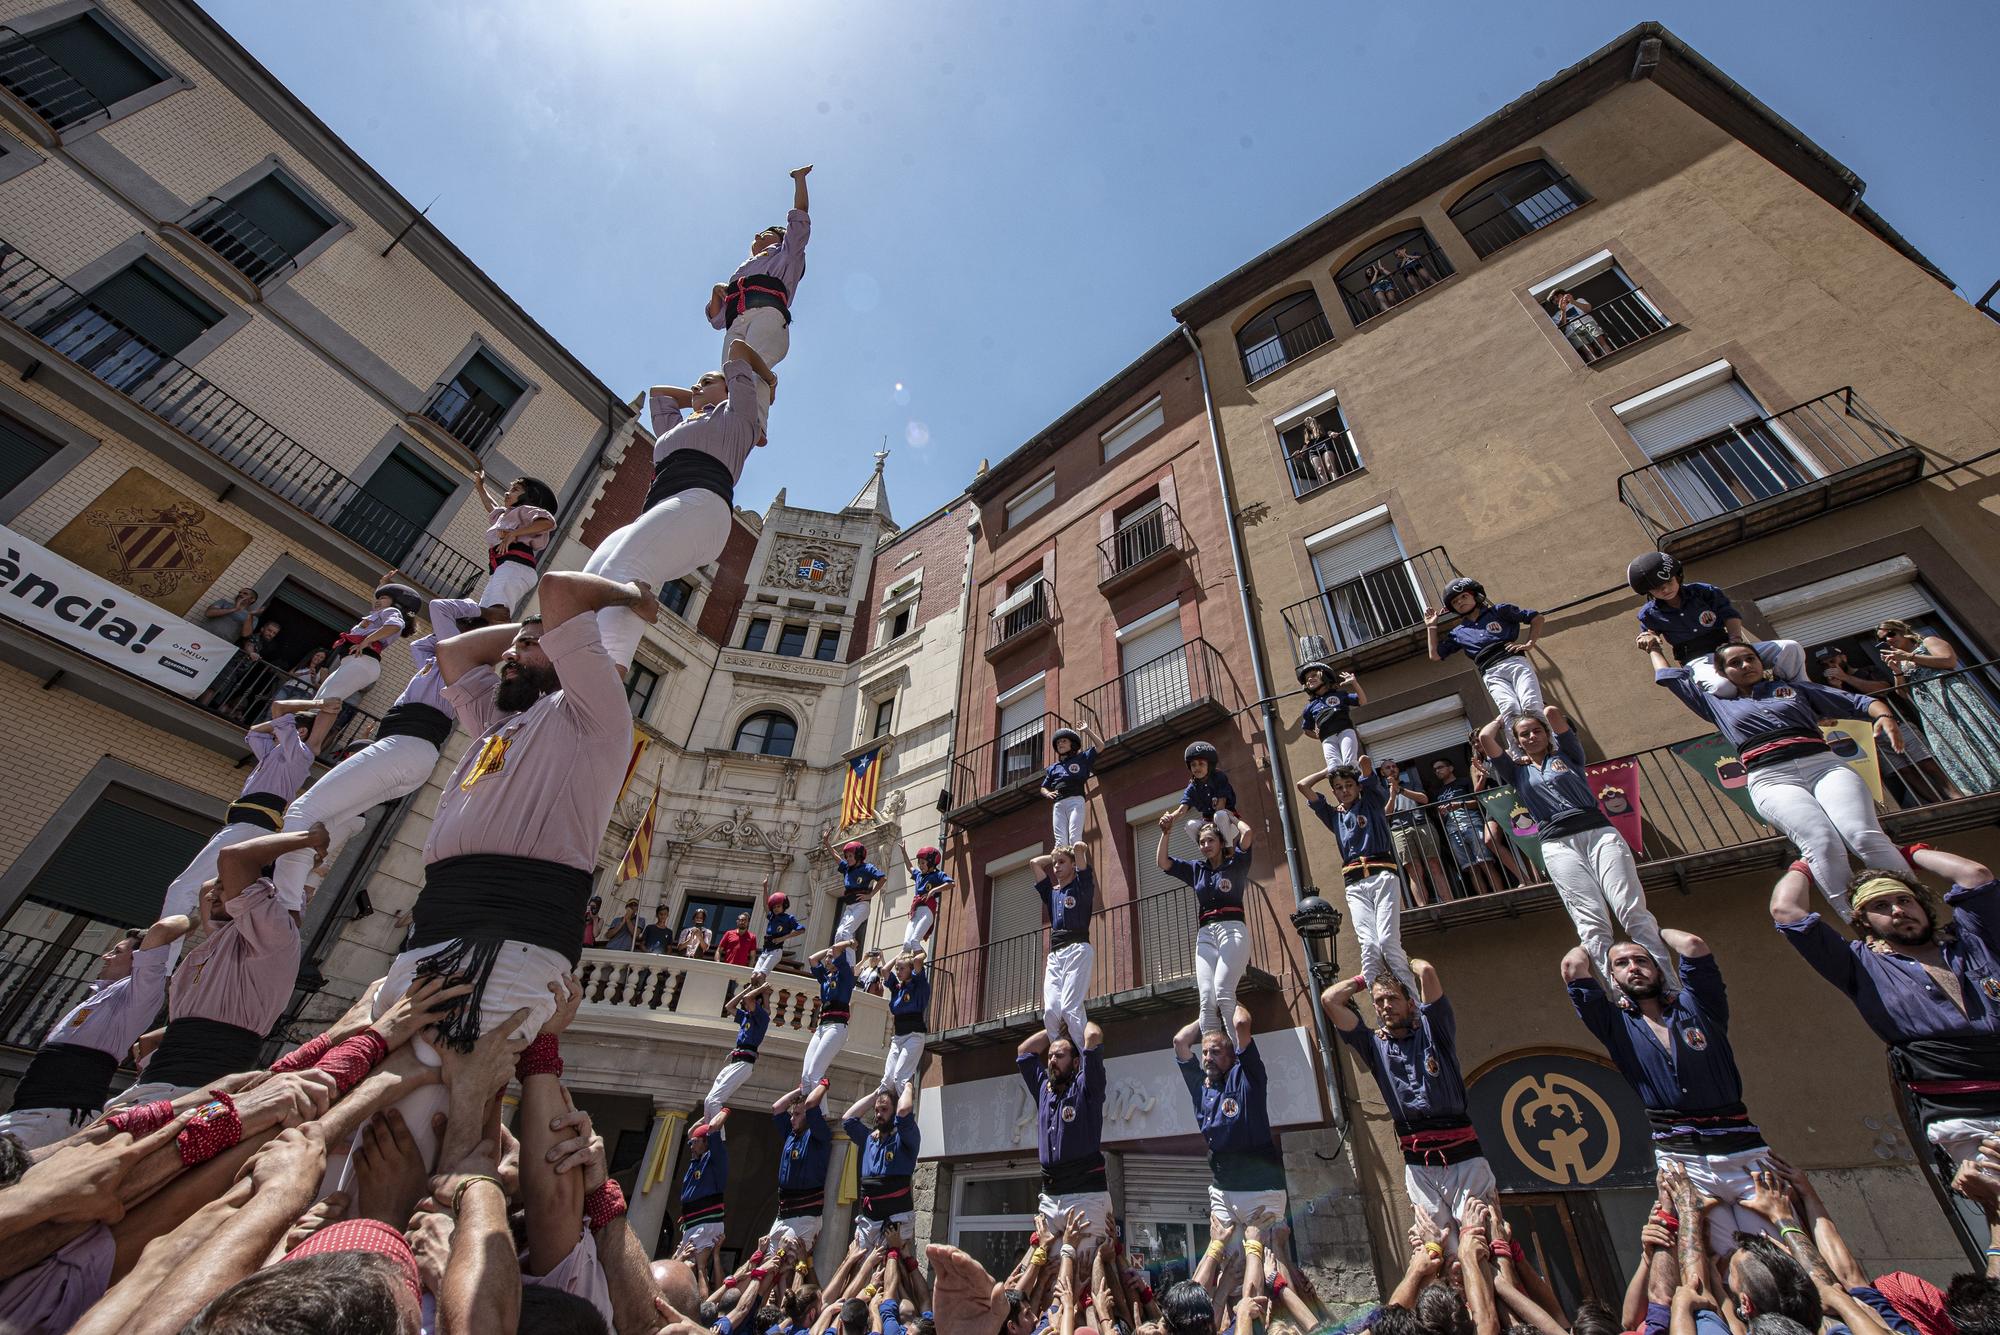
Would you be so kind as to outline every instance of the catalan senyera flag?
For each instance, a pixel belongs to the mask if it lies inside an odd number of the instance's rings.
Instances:
[[[648,741],[635,724],[633,732],[633,747],[616,801],[623,800],[642,757]]]
[[[650,861],[650,852],[656,825],[657,809],[660,787],[660,773],[656,771],[654,791],[642,818],[635,829],[630,843],[619,868],[617,882],[622,882],[642,877]]]
[[[841,822],[843,829],[874,817],[879,783],[879,765],[882,748],[878,747],[848,761],[849,771],[845,780],[842,797]]]

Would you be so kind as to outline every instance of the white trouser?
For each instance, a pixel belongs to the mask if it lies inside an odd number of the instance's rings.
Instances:
[[[196,1087],[175,1085],[163,1082],[142,1082],[131,1086],[107,1100],[103,1112],[107,1114],[120,1108],[164,1100],[173,1100],[191,1092]]]
[[[1359,944],[1361,971],[1371,986],[1387,973],[1403,984],[1413,997],[1418,995],[1418,986],[1400,938],[1400,917],[1403,886],[1400,876],[1394,871],[1382,870],[1348,883],[1345,888],[1345,897]]]
[[[1046,960],[1044,986],[1044,1023],[1052,1042],[1066,1026],[1070,1039],[1080,1052],[1084,1041],[1086,1020],[1085,1003],[1093,972],[1095,948],[1090,943],[1080,942],[1053,949]]]
[[[491,571],[478,596],[480,608],[503,606],[510,615],[536,587],[538,576],[535,568],[516,561],[508,560],[502,562]],[[456,628],[435,628],[444,633]]]
[[[737,1060],[727,1063],[716,1075],[704,1099],[704,1120],[711,1123],[736,1090],[746,1082],[754,1072],[754,1063]]]
[[[843,1022],[822,1023],[815,1029],[809,1042],[804,1061],[801,1088],[808,1092],[824,1078],[832,1063],[844,1046],[847,1035],[847,1024]]]
[[[1053,839],[1055,847],[1066,848],[1081,842],[1084,827],[1085,800],[1081,795],[1057,799],[1053,805]]]
[[[1070,1209],[1080,1210],[1085,1223],[1084,1238],[1105,1238],[1112,1210],[1109,1193],[1104,1191],[1052,1195],[1045,1193],[1039,1195],[1037,1217],[1053,1217],[1057,1222],[1056,1228],[1061,1229],[1061,1222]]]
[[[520,1282],[525,1286],[549,1287],[586,1301],[603,1316],[607,1329],[614,1328],[608,1280],[601,1262],[593,1233],[589,1227],[584,1227],[574,1248],[546,1275],[538,1277],[523,1273]]]
[[[1326,771],[1330,774],[1337,766],[1356,767],[1362,754],[1357,730],[1349,727],[1331,736],[1320,739]]]
[[[1844,921],[1852,917],[1848,898],[1849,862],[1846,851],[1850,848],[1866,868],[1912,873],[1909,864],[1880,827],[1872,797],[1863,778],[1829,751],[1758,767],[1748,773],[1748,791],[1758,812],[1797,846],[1822,893]]]
[[[1245,1191],[1226,1191],[1212,1184],[1208,1192],[1210,1208],[1210,1231],[1212,1237],[1220,1237],[1234,1226],[1248,1225],[1261,1213],[1267,1213],[1279,1222],[1285,1222],[1288,1209],[1288,1198],[1285,1190]],[[1268,1229],[1270,1221],[1262,1221],[1262,1226]]]
[[[898,1093],[916,1077],[928,1035],[922,1031],[904,1035],[895,1035],[891,1037],[885,1061],[882,1083],[882,1089]]]
[[[695,1257],[712,1250],[723,1240],[724,1222],[707,1222],[683,1230],[679,1249]],[[705,1286],[705,1278],[699,1282],[698,1287]]]
[[[902,948],[905,953],[912,951],[923,945],[928,939],[935,923],[935,915],[932,909],[926,906],[918,906],[913,909],[908,918]]]
[[[737,316],[729,325],[723,337],[723,360],[727,361],[728,349],[732,340],[742,338],[763,358],[768,367],[775,368],[789,352],[789,327],[781,311],[773,307],[754,307]],[[758,397],[760,412],[767,415],[772,401],[772,389],[768,382],[753,371],[752,375]]]
[[[586,563],[584,571],[619,582],[646,581],[655,591],[718,558],[727,539],[731,517],[731,504],[712,491],[693,489],[669,495],[605,539]],[[604,607],[596,613],[601,641],[615,667],[629,667],[646,624],[629,607]]]
[[[1497,1183],[1488,1160],[1482,1155],[1456,1163],[1433,1165],[1405,1164],[1405,1187],[1414,1212],[1418,1217],[1428,1218],[1436,1228],[1449,1254],[1456,1252],[1459,1223],[1469,1202],[1476,1198],[1497,1204]]]
[[[23,1148],[30,1151],[54,1144],[82,1129],[81,1125],[73,1124],[70,1110],[66,1108],[40,1108],[36,1109],[17,1109],[0,1116],[0,1133],[11,1134],[19,1140]]]
[[[356,651],[344,656],[319,688],[316,698],[329,701],[343,701],[362,694],[375,684],[381,673],[381,661],[372,655]]]
[[[1805,650],[1801,642],[1790,640],[1756,641],[1751,645],[1764,663],[1778,678],[1788,680],[1804,680],[1807,672]],[[1734,698],[1739,694],[1736,686],[1723,675],[1716,663],[1714,653],[1693,657],[1685,665],[1696,684],[1703,690],[1719,698]]]
[[[906,1211],[893,1215],[888,1221],[879,1221],[860,1215],[856,1215],[854,1229],[854,1242],[863,1249],[871,1251],[881,1243],[884,1232],[889,1225],[897,1226],[906,1247],[913,1245],[915,1240],[914,1219],[913,1211]]]
[[[816,1244],[822,1225],[822,1215],[800,1215],[779,1218],[773,1225],[770,1235],[771,1246],[774,1250],[790,1242],[796,1243],[795,1254],[807,1257]]]
[[[760,951],[753,963],[753,974],[767,974],[783,959],[783,951],[781,946]]]
[[[410,735],[395,735],[377,740],[334,767],[289,804],[282,829],[288,832],[308,830],[314,823],[324,824],[331,835],[325,862],[330,866],[341,843],[359,829],[365,814],[378,804],[395,801],[420,788],[436,767],[440,748],[426,739]],[[279,903],[292,911],[303,910],[305,885],[315,857],[310,849],[285,854],[277,860],[274,881]]]
[[[1198,814],[1186,821],[1186,827],[1191,837],[1197,840],[1202,825],[1213,824],[1219,836],[1227,847],[1233,847],[1242,825],[1233,812],[1226,808],[1215,808],[1212,818],[1204,818]]]
[[[1501,659],[1482,670],[1482,679],[1491,700],[1502,716],[1518,711],[1540,715],[1544,702],[1538,676],[1533,665],[1525,656],[1516,654]]]
[[[1541,849],[1549,877],[1561,897],[1582,942],[1605,981],[1610,982],[1609,952],[1614,940],[1613,919],[1624,928],[1628,937],[1651,953],[1667,980],[1677,976],[1656,920],[1647,907],[1640,877],[1628,845],[1614,828],[1602,827],[1541,839]]]
[[[1987,1137],[2000,1136],[2000,1118],[1965,1117],[1941,1119],[1928,1124],[1925,1129],[1927,1139],[1951,1157],[1955,1164],[1962,1165],[1975,1160],[1981,1144]]]
[[[1206,924],[1197,929],[1195,968],[1199,1000],[1199,1022],[1203,1034],[1218,1031],[1232,1034],[1237,989],[1247,966],[1250,946],[1246,923],[1237,919]]]
[[[1655,1148],[1656,1162],[1671,1161],[1682,1165],[1697,1197],[1710,1196],[1718,1203],[1708,1214],[1708,1244],[1711,1251],[1719,1260],[1736,1250],[1735,1235],[1740,1232],[1755,1236],[1776,1234],[1768,1220],[1743,1205],[1756,1189],[1751,1173],[1772,1153],[1767,1145],[1724,1155],[1705,1155]]]
[[[842,906],[837,919],[831,942],[852,941],[859,944],[868,919],[870,900],[865,899]],[[845,951],[851,965],[855,961],[855,949]]]
[[[190,863],[167,887],[161,911],[161,917],[180,915],[195,916],[201,885],[216,877],[220,852],[226,847],[272,833],[262,827],[245,822],[224,824],[207,842]],[[170,962],[178,958],[180,941],[176,940]],[[309,867],[312,858],[309,852],[306,856]]]

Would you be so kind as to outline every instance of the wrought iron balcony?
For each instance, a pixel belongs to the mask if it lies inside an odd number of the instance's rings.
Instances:
[[[259,226],[226,202],[213,201],[213,206],[183,229],[252,283],[260,285],[293,265],[295,257]]]
[[[1759,536],[1803,523],[1837,506],[1916,482],[1925,464],[1920,450],[1877,416],[1851,387],[1844,387],[1784,411],[1747,420],[1620,476],[1617,493],[1660,549],[1689,560]]]
[[[1362,466],[1350,431],[1340,430],[1323,436],[1317,440],[1304,442],[1286,452],[1285,458],[1295,497],[1303,497],[1360,470]]]
[[[0,316],[41,341],[56,355],[66,359],[305,516],[340,533],[399,568],[430,591],[461,596],[483,579],[485,568],[367,490],[201,374],[158,349],[6,241],[0,239]]]
[[[505,413],[505,408],[469,391],[458,380],[439,387],[421,413],[423,418],[437,425],[453,439],[475,452],[484,449],[498,433],[499,424]]]
[[[1426,642],[1424,614],[1428,607],[1441,606],[1443,587],[1460,575],[1441,545],[1363,572],[1351,579],[1283,609],[1282,615],[1292,642],[1296,666],[1316,659],[1358,670],[1382,665],[1421,652]]]
[[[1568,341],[1587,366],[1598,363],[1625,349],[1672,327],[1672,323],[1644,293],[1642,289],[1636,287],[1595,305],[1584,317],[1594,322],[1599,334],[1594,338],[1584,338],[1582,330]]]
[[[1176,510],[1171,504],[1162,503],[1122,523],[1113,535],[1099,542],[1100,562],[1099,589],[1115,586],[1131,576],[1173,562],[1191,550]]]
[[[990,660],[1033,641],[1051,632],[1057,615],[1057,605],[1052,585],[1046,579],[1036,579],[1022,597],[1022,590],[1011,595],[989,614],[985,655]]]
[[[1462,206],[1450,214],[1477,256],[1483,258],[1575,211],[1589,198],[1569,176],[1547,178],[1541,188],[1526,197],[1508,202],[1501,212],[1480,222],[1468,224],[1469,210]],[[1496,202],[1491,196],[1481,196],[1480,205]]]
[[[1079,697],[1075,702],[1079,713],[1103,740],[1096,765],[1099,770],[1184,740],[1190,729],[1227,716],[1240,700],[1223,654],[1204,640],[1196,639],[1134,668]]]
[[[12,931],[0,931],[0,1046],[32,1050],[39,1048],[47,1033],[84,995],[98,974],[100,963],[97,953]]]
[[[31,39],[6,26],[0,24],[0,86],[9,91],[56,132],[96,116],[108,114],[108,107],[65,67]]]
[[[1333,341],[1334,335],[1324,313],[1316,311],[1300,324],[1240,350],[1246,380],[1253,382],[1296,360],[1315,348]]]
[[[1356,272],[1345,272],[1336,280],[1349,318],[1357,326],[1388,312],[1456,272],[1444,252],[1421,230],[1406,240],[1400,248],[1409,258],[1404,260],[1391,253]]]
[[[1068,720],[1053,712],[1046,712],[953,759],[951,803],[946,819],[962,826],[975,825],[1038,800],[1040,781],[1052,757],[1047,739],[1056,731],[1071,725]]]

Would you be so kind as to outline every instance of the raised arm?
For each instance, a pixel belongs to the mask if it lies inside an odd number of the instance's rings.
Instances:
[[[473,475],[476,490],[482,506],[489,511],[501,508],[489,490],[484,469],[475,469]]]
[[[1356,696],[1356,706],[1366,706],[1368,702],[1366,692],[1359,680],[1357,675],[1350,671],[1343,671],[1339,679],[1339,686],[1350,691]]]
[[[1444,991],[1438,971],[1425,959],[1412,959],[1409,964],[1419,984],[1422,1002],[1428,1004],[1438,1002],[1444,995]]]
[[[792,208],[802,213],[809,212],[809,197],[807,178],[814,168],[809,164],[792,170],[789,174],[794,183]]]
[[[1482,754],[1491,759],[1496,759],[1505,754],[1501,739],[1502,720],[1497,717],[1479,730],[1475,736]]]
[[[286,854],[303,850],[325,853],[329,844],[329,834],[323,825],[316,823],[308,830],[264,835],[226,847],[218,854],[217,869],[221,891],[225,900],[233,898],[258,879],[263,868]]]
[[[1156,864],[1159,870],[1166,872],[1173,870],[1173,861],[1168,852],[1170,835],[1176,814],[1170,811],[1162,814],[1158,822],[1160,832],[1156,850]]]
[[[520,628],[517,624],[503,623],[439,639],[436,648],[436,659],[440,677],[446,685],[454,684],[460,677],[478,667],[493,667],[511,645]]]
[[[642,580],[627,584],[579,571],[551,571],[542,576],[538,585],[538,596],[545,633],[578,616],[593,613],[607,607],[629,607],[644,621],[654,621],[658,613],[658,603],[650,586]],[[441,664],[445,647],[456,641],[447,641],[440,645]]]
[[[1322,994],[1322,1005],[1329,1019],[1338,1030],[1350,1032],[1362,1027],[1362,1021],[1353,1004],[1353,998],[1368,986],[1365,976],[1357,975],[1334,984]]]
[[[1443,607],[1430,607],[1425,609],[1425,622],[1428,657],[1435,661],[1442,661],[1438,625],[1444,611]]]
[[[1773,923],[1780,925],[1802,922],[1810,913],[1810,896],[1813,883],[1809,868],[1801,861],[1793,864],[1773,887],[1769,908]]]

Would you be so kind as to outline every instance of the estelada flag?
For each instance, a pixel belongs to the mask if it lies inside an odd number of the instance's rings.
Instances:
[[[843,829],[873,817],[879,784],[879,762],[882,748],[878,747],[849,760],[842,798],[841,821]]]
[[[650,852],[656,825],[657,807],[659,795],[659,775],[656,771],[655,787],[647,808],[633,835],[618,871],[617,880],[621,882],[641,878],[650,862]]]
[[[1640,809],[1640,778],[1636,757],[1626,757],[1586,766],[1586,779],[1602,813],[1636,854],[1642,847],[1642,821]]]

